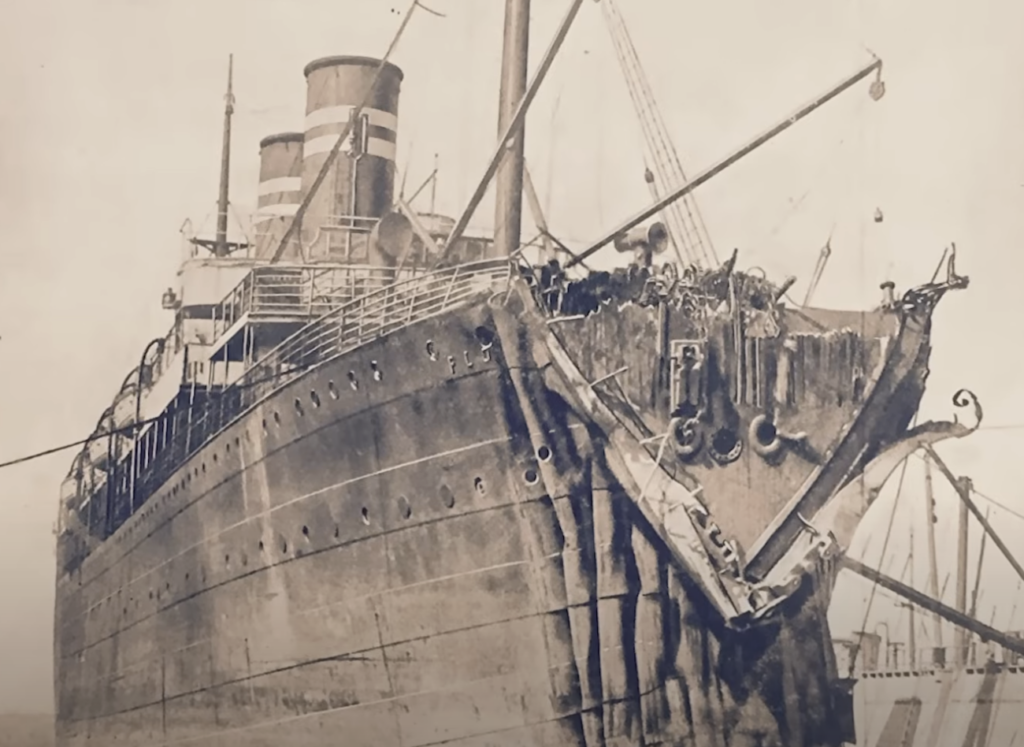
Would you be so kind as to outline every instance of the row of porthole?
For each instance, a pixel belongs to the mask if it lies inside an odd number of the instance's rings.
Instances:
[[[455,504],[455,495],[449,487],[442,485],[440,489],[441,500],[446,508],[453,508]],[[413,514],[413,507],[406,496],[398,496],[398,504],[402,518],[410,518]],[[535,485],[540,481],[540,476],[535,468],[530,467],[523,471],[523,479],[527,485]],[[482,496],[486,493],[486,487],[482,478],[478,477],[473,480],[473,489]],[[537,450],[537,454],[541,461],[546,462],[551,459],[551,450],[543,446]],[[363,505],[360,510],[361,522],[370,527],[370,509]],[[302,536],[309,541],[309,527],[302,526]],[[282,553],[288,553],[288,540],[282,538]],[[224,567],[230,567],[230,554],[224,554]],[[242,566],[249,566],[248,556],[243,553]],[[334,529],[334,538],[339,539],[340,531],[336,525]],[[263,540],[259,540],[259,547],[261,553],[265,550]],[[171,584],[167,581],[166,590],[170,592]],[[109,603],[114,597],[110,596],[105,598]],[[160,591],[158,590],[156,599],[160,600]],[[154,594],[152,590],[149,598],[154,599]],[[202,581],[206,581],[206,573],[204,572]],[[187,583],[189,576],[186,572],[185,580]],[[128,615],[128,609],[124,608],[124,614]],[[138,606],[137,599],[134,606]]]
[[[207,465],[203,461],[200,465],[193,467],[191,471],[187,470],[179,482],[172,486],[169,494],[165,494],[156,500],[161,504],[165,503],[168,497],[176,496],[179,490],[183,491],[191,483],[191,479],[207,472]],[[336,400],[340,397],[333,381],[329,381],[328,386],[329,393],[332,399]],[[321,407],[321,399],[315,390],[311,390],[310,397],[315,408]],[[375,379],[379,381],[382,377],[375,361],[371,361],[371,367],[374,371]],[[350,371],[348,375],[353,389],[357,389],[359,385],[354,373]],[[300,415],[304,414],[300,398],[295,398],[295,409]],[[275,411],[272,416],[276,425],[281,425],[281,418],[279,413]],[[264,433],[268,431],[267,420],[263,419],[262,426]],[[235,436],[234,443],[236,448],[240,446],[240,437]],[[213,452],[212,457],[214,463],[218,463],[219,459],[217,453]],[[226,453],[231,454],[231,442],[226,443]],[[245,429],[244,434],[247,440],[252,440],[249,431]],[[135,524],[128,528],[127,534],[130,535],[135,530]],[[146,519],[150,512],[144,512],[140,515],[140,519]],[[117,540],[122,540],[124,535]]]
[[[447,509],[455,506],[455,495],[449,487],[442,485],[440,491],[442,502]],[[406,496],[398,496],[398,503],[402,518],[410,518],[413,514],[413,507]],[[536,469],[529,467],[523,471],[523,480],[528,485],[536,485],[540,480],[540,475]],[[551,461],[551,450],[546,446],[541,446],[537,451],[538,458],[543,462]],[[478,476],[473,481],[473,488],[478,494],[482,495],[486,493],[486,487],[482,478]],[[360,511],[362,523],[370,526],[370,509],[363,505]],[[309,540],[309,528],[303,525],[302,534],[305,539]],[[288,552],[288,540],[282,539],[282,552]],[[229,567],[230,555],[224,555],[224,565]],[[336,526],[334,532],[335,539],[339,539],[340,531]],[[248,566],[248,557],[243,554],[243,566]],[[265,549],[263,541],[259,540],[259,548],[261,552]],[[171,586],[168,581],[166,590],[170,591]],[[184,581],[188,580],[187,572]],[[152,590],[149,597],[153,598]],[[159,590],[156,597],[160,598]],[[207,576],[204,572],[204,582]],[[239,441],[236,437],[236,446]]]
[[[405,496],[400,496],[398,501],[403,519],[409,519],[412,514],[412,507],[408,500]],[[447,508],[452,508],[455,502],[454,493],[444,484],[441,489],[442,500]],[[535,485],[539,480],[539,474],[534,468],[527,468],[523,475],[524,481],[529,485]],[[548,462],[552,455],[550,449],[545,445],[541,445],[536,452],[538,459],[542,462]],[[479,476],[474,479],[474,489],[481,495],[485,493],[486,489],[483,479]],[[365,525],[370,525],[369,510],[364,505],[361,510],[361,519]],[[302,534],[308,541],[309,531],[307,526],[302,526]],[[282,552],[287,553],[287,541],[282,539]],[[264,544],[262,539],[259,543],[260,552],[264,551]],[[336,526],[334,534],[336,540],[339,536],[339,530]],[[229,565],[230,555],[225,555],[225,564]],[[190,481],[187,475],[182,484]],[[247,558],[243,558],[243,565],[247,565]],[[239,442],[239,438],[235,437],[236,447]],[[333,388],[333,382],[330,382],[330,388]],[[166,494],[160,500],[166,500]],[[169,582],[167,588],[168,592],[170,588]],[[152,591],[149,598],[153,598]],[[186,573],[186,582],[189,577]]]
[[[177,495],[179,489],[183,491],[190,482],[193,476],[198,477],[200,473],[205,474],[207,470],[206,461],[194,467],[191,472],[187,470],[179,482],[172,486],[169,494],[165,494],[158,499],[160,503],[165,503],[168,495],[172,496]],[[375,381],[381,381],[383,377],[376,360],[370,362],[373,377]],[[328,394],[333,400],[337,400],[340,396],[334,381],[328,381]],[[319,408],[322,403],[321,398],[315,390],[311,390],[310,398],[314,408]],[[352,390],[358,390],[358,380],[354,371],[348,371],[348,377]],[[300,416],[305,414],[300,398],[295,398],[294,405],[297,412]],[[276,425],[281,426],[281,416],[276,410],[272,416]],[[219,461],[218,454],[214,451],[211,458],[215,464]],[[262,423],[263,432],[268,432],[268,425],[265,418]],[[236,448],[240,446],[240,437],[235,436],[234,443]],[[226,453],[231,454],[231,442],[226,443]],[[244,433],[247,440],[252,439],[247,429]],[[145,518],[149,514],[144,513],[140,518]],[[129,535],[134,528],[134,526],[129,529]]]
[[[201,473],[205,474],[207,470],[206,463],[202,462],[199,466],[193,468],[191,473],[187,471],[182,479],[171,488],[170,496],[173,496],[190,484],[192,476],[198,477]],[[376,360],[370,360],[370,366],[374,381],[382,381],[383,375]],[[350,370],[347,375],[350,387],[354,390],[358,390],[359,381],[354,371]],[[328,382],[328,392],[331,399],[335,400],[339,399],[339,392],[333,380]],[[315,390],[310,390],[310,399],[315,409],[322,405],[322,401],[319,395]],[[305,413],[301,399],[297,397],[294,400],[295,411],[302,417]],[[427,352],[432,361],[437,359],[433,347],[433,340],[427,340]],[[489,352],[491,344],[482,342],[485,362],[490,360]],[[272,415],[275,425],[281,426],[281,415],[275,410]],[[455,365],[453,356],[449,356],[448,361],[453,373]],[[269,430],[266,419],[262,419],[262,427],[265,433]],[[160,503],[165,503],[169,494],[165,494],[158,499]],[[231,454],[231,442],[226,443],[226,453]],[[240,438],[236,436],[233,442],[237,448],[240,444]],[[218,463],[218,455],[214,451],[212,458],[214,463]],[[467,351],[465,355],[467,364],[472,367]],[[245,430],[246,440],[250,439],[249,431]],[[134,531],[134,525],[128,529],[128,535]],[[483,340],[482,334],[478,329],[477,336]],[[147,518],[148,513],[143,513],[141,519]]]
[[[373,380],[379,382],[383,380],[383,373],[376,360],[370,360],[370,366]],[[359,389],[359,380],[354,370],[350,370],[347,375],[350,388],[355,391]],[[316,390],[311,390],[309,396],[314,408],[319,408],[323,402]],[[328,393],[333,400],[337,400],[340,395],[333,380],[328,382]],[[437,360],[437,355],[432,340],[428,340],[426,344],[428,357],[432,360]],[[304,416],[305,410],[301,398],[297,397],[294,400],[294,407],[298,416]],[[272,415],[275,425],[281,426],[281,415],[275,411]],[[483,347],[485,361],[490,361],[489,350],[492,345],[488,344]],[[451,371],[455,373],[455,360],[453,356],[448,356],[448,361]],[[464,351],[464,358],[469,367],[474,366],[470,360],[468,351]],[[267,420],[263,419],[262,425],[264,432],[268,430]]]
[[[443,504],[450,509],[454,507],[455,501],[454,495],[447,485],[442,485],[440,492]],[[403,519],[411,519],[412,507],[406,496],[400,496],[398,500]],[[483,494],[487,491],[481,476],[474,479],[474,488],[479,494]],[[361,520],[366,525],[370,524],[369,508],[362,506],[361,511]],[[286,539],[282,538],[281,543],[281,553],[288,553],[288,544]],[[304,525],[301,529],[302,534],[308,542],[310,531],[308,526]],[[339,540],[340,534],[340,528],[335,525],[334,538]],[[265,552],[265,543],[260,539],[258,546],[260,552]],[[230,554],[225,554],[225,566],[230,568]],[[248,557],[243,554],[242,566],[248,566]],[[165,591],[170,592],[170,581],[165,584]],[[154,600],[154,592],[149,591],[149,600]],[[156,590],[156,599],[160,600],[160,591]],[[186,583],[190,578],[190,574],[186,573],[185,578]],[[530,482],[529,471],[526,476],[527,482]],[[107,597],[106,602],[112,601],[113,597]],[[127,608],[124,608],[124,614],[127,615]],[[139,601],[135,600],[137,607]],[[205,581],[205,572],[203,580]]]
[[[371,360],[370,365],[373,379],[378,382],[383,380],[383,374],[378,365],[377,361]],[[347,376],[350,388],[355,391],[359,389],[359,380],[354,371],[349,370]],[[310,390],[309,397],[314,409],[321,407],[323,401],[316,390]],[[340,394],[336,385],[332,379],[328,384],[328,394],[332,400],[339,400]],[[293,402],[296,413],[300,416],[305,416],[305,410],[301,398],[296,397]],[[272,415],[275,425],[281,426],[281,415],[275,410]],[[263,418],[262,425],[264,432],[269,431],[267,421]]]
[[[146,519],[158,505],[164,505],[169,497],[176,496],[179,490],[184,491],[193,476],[197,477],[207,472],[206,463],[202,462],[199,466],[194,467],[190,473],[187,469],[179,482],[172,486],[169,492],[157,498],[154,506],[138,515],[138,521]],[[491,359],[490,351],[494,340],[493,332],[480,326],[475,333],[480,343],[484,361],[488,363]],[[383,373],[380,369],[376,360],[371,360],[370,365],[373,379],[378,382],[383,380]],[[359,382],[355,372],[350,370],[347,375],[350,387],[354,390],[358,390]],[[340,399],[338,390],[333,380],[328,382],[328,394],[334,400]],[[315,409],[322,405],[321,397],[315,390],[310,390],[310,399]],[[438,360],[432,339],[426,343],[428,357],[432,360]],[[118,544],[126,536],[132,536],[139,523],[131,523],[126,533],[117,537]],[[295,398],[294,405],[299,416],[304,415],[304,410],[300,398]],[[455,373],[456,366],[454,356],[448,356],[448,362],[451,372]],[[272,416],[276,425],[281,426],[281,415],[275,411]],[[467,364],[471,369],[473,365],[470,360],[468,351],[464,351],[464,357]],[[230,440],[224,448],[229,455],[232,449]],[[265,433],[269,431],[265,418],[261,424]],[[240,446],[240,438],[236,436],[233,441],[236,448]],[[212,458],[214,463],[218,463],[218,455],[214,451]],[[247,428],[244,432],[246,440],[252,439]],[[365,515],[364,521],[369,522]]]

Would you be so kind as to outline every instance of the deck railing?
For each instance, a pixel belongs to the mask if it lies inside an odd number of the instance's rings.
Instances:
[[[242,408],[247,408],[304,371],[327,359],[349,351],[373,339],[387,335],[414,322],[434,316],[462,303],[475,294],[507,284],[511,267],[506,259],[488,260],[427,273],[368,292],[328,312],[297,332],[259,361],[230,387],[240,390]]]
[[[217,340],[247,313],[251,317],[276,318],[313,319],[340,307],[366,294],[414,277],[418,274],[415,268],[398,269],[379,266],[359,265],[320,267],[306,265],[293,267],[283,266],[257,267],[214,308],[214,335]]]
[[[444,313],[483,293],[504,291],[511,277],[511,264],[503,257],[430,272],[368,292],[316,318],[263,357],[234,383],[220,390],[182,392],[176,405],[168,409],[153,429],[154,438],[139,443],[143,457],[133,461],[130,454],[122,454],[115,473],[94,497],[105,504],[104,495],[110,500],[109,508],[82,518],[96,534],[107,536],[125,522],[178,468],[235,418],[313,367],[412,324]],[[129,475],[133,464],[138,465],[133,489]]]

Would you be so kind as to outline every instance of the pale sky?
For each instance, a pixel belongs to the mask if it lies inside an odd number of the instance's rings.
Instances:
[[[900,289],[929,279],[945,245],[954,240],[971,289],[945,298],[936,316],[933,363],[922,419],[949,417],[952,392],[966,385],[982,399],[989,426],[1024,425],[1024,395],[1016,385],[1024,240],[1024,166],[1023,5],[1009,0],[905,0],[896,4],[874,0],[619,0],[687,173],[695,174],[865,63],[871,49],[885,60],[886,98],[873,104],[864,82],[699,190],[696,196],[720,256],[740,247],[740,265],[801,278],[792,295],[801,299],[821,246],[832,231],[833,256],[816,293],[817,304],[851,308],[877,303],[879,282],[891,277]],[[304,63],[326,54],[382,54],[408,4],[383,0],[162,0],[35,0],[7,4],[0,38],[0,220],[6,228],[0,286],[1,461],[87,436],[146,344],[171,326],[159,294],[175,281],[183,219],[213,228],[227,53],[234,52],[236,108],[231,200],[241,214],[255,203],[259,138],[303,125]],[[583,243],[646,204],[639,132],[597,4],[587,3],[528,121],[527,157],[555,234]],[[502,0],[423,0],[447,18],[417,13],[393,59],[406,71],[400,110],[399,164],[411,188],[429,174],[436,151],[441,167],[438,208],[456,214],[482,171],[496,136],[496,84],[501,35]],[[0,471],[0,711],[52,708],[53,528],[60,484],[73,451]],[[991,427],[962,442],[938,447],[956,471],[973,475],[978,490],[1024,513],[1024,463],[1018,458],[1024,429]],[[996,604],[996,624],[1024,628],[1024,612],[1011,619],[1017,585],[1008,565],[991,560],[979,610],[986,620]],[[908,469],[906,499],[887,554],[904,557],[909,549],[907,510],[923,512],[919,462]],[[568,0],[535,0],[531,61],[538,61]],[[863,586],[842,582],[833,621],[837,635],[861,626]],[[876,566],[889,511],[884,502],[864,523],[855,548]],[[1012,546],[1024,540],[1024,522],[994,510],[991,518]],[[947,574],[955,557],[952,529],[945,523],[939,563]],[[923,587],[923,535],[918,532],[916,580]],[[950,517],[956,499],[941,485],[940,505]],[[493,208],[486,202],[473,223],[487,226]],[[882,568],[898,576],[904,562],[886,559]],[[870,219],[877,206],[886,217],[880,225]]]

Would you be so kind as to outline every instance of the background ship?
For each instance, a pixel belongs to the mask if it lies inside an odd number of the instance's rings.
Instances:
[[[890,556],[902,570],[898,586],[892,578],[870,588],[862,628],[849,638],[835,640],[839,669],[857,677],[854,693],[858,747],[980,747],[1017,744],[1024,735],[1018,712],[1024,689],[1024,658],[1017,647],[1009,648],[990,637],[995,617],[1014,625],[1024,576],[1018,561],[999,537],[995,513],[1011,521],[1023,518],[1012,509],[976,491],[971,478],[957,476],[935,452],[926,450],[902,468],[901,479],[909,466],[923,467],[921,491],[908,490],[902,479],[884,511],[889,524],[885,536],[909,530],[911,554]],[[956,599],[950,608],[961,614],[956,628],[928,607],[951,592]],[[960,503],[956,522],[941,521],[951,515],[937,506],[934,473],[939,473],[939,487],[948,486],[947,502]],[[897,593],[914,587],[915,568],[924,565],[927,594],[918,593],[913,603]],[[956,553],[938,551],[937,530],[953,529],[956,539]],[[926,538],[926,563],[913,552],[914,536]],[[1017,594],[1007,593],[1006,567],[1016,576]],[[986,589],[990,598],[986,626],[979,605]],[[1005,634],[1011,639],[1024,640],[1024,631],[1014,630]],[[969,547],[977,547],[973,564],[969,562]],[[881,534],[869,553],[875,557]]]
[[[924,387],[931,309],[945,291],[965,284],[953,271],[863,315],[784,307],[784,287],[727,264],[650,272],[650,256],[680,235],[659,224],[632,231],[767,138],[878,68],[874,62],[755,142],[673,192],[563,264],[575,267],[607,242],[641,256],[632,271],[567,278],[555,264],[536,269],[518,259],[522,169],[519,98],[544,78],[526,84],[527,4],[509,3],[500,145],[464,217],[449,223],[393,205],[393,137],[401,72],[373,59],[331,58],[308,65],[309,99],[306,133],[291,135],[264,140],[261,204],[271,214],[252,248],[226,242],[227,182],[223,180],[218,234],[183,265],[181,289],[165,296],[177,319],[171,333],[149,347],[71,470],[62,499],[55,654],[60,738],[65,743],[99,741],[243,743],[349,741],[370,744],[625,744],[752,740],[781,744],[836,744],[850,736],[848,694],[837,680],[824,614],[834,558],[860,509],[841,490],[900,448]],[[499,166],[499,218],[495,240],[462,234],[474,204]],[[948,424],[914,429],[912,438],[939,440],[968,430]],[[575,2],[559,33],[564,35],[581,3]]]

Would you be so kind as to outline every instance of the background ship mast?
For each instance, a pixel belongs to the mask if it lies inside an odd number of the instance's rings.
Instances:
[[[931,464],[926,454],[924,461],[925,497],[927,505],[926,526],[929,556],[929,571],[930,590],[932,598],[939,599],[940,595],[938,575],[938,566],[936,549],[935,526],[936,521],[935,508],[934,488],[931,468]],[[941,617],[937,613],[933,612],[935,644],[939,649],[943,649],[943,629]]]
[[[974,489],[969,477],[956,476],[930,445],[922,445],[925,462],[925,488],[930,510],[927,523],[932,524],[933,516],[931,465],[935,466],[954,489],[959,500],[957,567],[955,577],[957,588],[953,606],[945,605],[936,593],[937,579],[935,564],[930,558],[932,568],[930,583],[933,595],[926,594],[847,555],[841,561],[843,566],[880,587],[941,619],[946,620],[954,626],[953,655],[951,664],[958,669],[969,665],[972,636],[996,643],[1020,656],[1024,656],[1024,640],[1017,633],[1000,630],[976,618],[977,582],[974,603],[968,606],[967,578],[968,572],[968,537],[969,517],[973,514],[983,530],[983,538],[992,541],[1020,579],[1024,582],[1024,568],[977,505],[972,496]],[[851,673],[861,647],[857,645],[850,660]],[[941,626],[937,625],[937,639],[941,640]],[[983,558],[979,552],[979,568]],[[929,536],[930,548],[933,538]],[[935,661],[943,667],[944,662]]]

